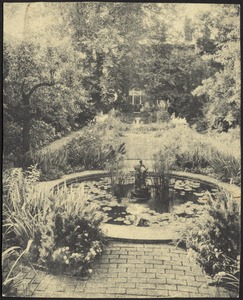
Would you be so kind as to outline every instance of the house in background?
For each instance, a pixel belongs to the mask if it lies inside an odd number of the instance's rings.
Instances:
[[[143,90],[139,90],[139,89],[132,88],[129,92],[129,102],[133,105],[134,111],[135,112],[140,112],[142,108],[145,104],[145,94]]]
[[[138,113],[143,111],[145,107],[149,107],[151,108],[156,106],[157,107],[166,111],[168,110],[169,104],[170,106],[169,100],[165,100],[159,99],[161,100],[156,100],[153,104],[149,103],[145,93],[143,90],[139,89],[132,88],[129,92],[129,103],[132,104],[133,108],[133,112]]]

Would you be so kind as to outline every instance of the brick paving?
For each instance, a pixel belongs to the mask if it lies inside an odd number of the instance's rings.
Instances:
[[[226,297],[230,297],[226,290],[219,288],[212,287],[207,284],[207,277],[198,265],[188,258],[186,251],[169,244],[152,244],[110,241],[104,253],[95,263],[93,273],[86,281],[80,278],[61,275],[52,275],[42,271],[37,271],[38,275],[32,270],[28,272],[26,268],[24,277],[18,291],[18,295],[24,297],[91,298],[149,298],[200,297],[211,298]]]

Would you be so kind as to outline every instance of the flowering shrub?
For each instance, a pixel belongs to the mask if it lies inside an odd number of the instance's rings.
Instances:
[[[93,260],[103,251],[104,238],[99,226],[103,218],[103,214],[98,211],[98,206],[88,201],[88,196],[84,191],[84,186],[80,185],[79,189],[69,190],[66,186],[59,188],[56,192],[44,191],[36,185],[39,175],[39,173],[34,166],[29,171],[25,173],[20,169],[14,169],[4,174],[3,204],[3,251],[14,246],[24,248],[26,248],[31,239],[32,243],[28,251],[28,259],[33,263],[44,266],[51,269],[55,268],[73,274],[84,274],[90,272]]]
[[[182,239],[178,242],[186,247],[190,252],[204,268],[206,272],[213,276],[215,275],[220,276],[219,272],[227,273],[235,276],[235,275],[239,268],[238,261],[240,250],[240,212],[239,203],[230,196],[224,192],[214,199],[209,194],[210,200],[201,218],[196,220],[196,221],[193,225],[189,225],[184,233]]]
[[[81,220],[78,218],[73,219],[71,216],[63,221],[61,220],[59,215],[59,226],[56,226],[56,232],[55,230],[56,240],[56,245],[55,249],[52,254],[50,261],[52,268],[57,271],[67,272],[74,275],[85,275],[92,272],[92,263],[96,257],[102,253],[103,249],[102,233],[98,227],[93,227],[85,220]],[[62,224],[60,227],[60,223]]]

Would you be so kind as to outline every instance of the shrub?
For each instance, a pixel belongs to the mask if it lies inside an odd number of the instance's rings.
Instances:
[[[120,143],[116,134],[113,130],[113,125],[108,123],[106,124],[97,124],[97,126],[93,127],[86,128],[86,131],[82,133],[79,137],[72,140],[67,146],[68,154],[68,158],[67,163],[72,167],[78,166],[82,166],[86,169],[103,169],[108,161],[115,159],[120,152],[125,150],[121,150],[123,144]]]
[[[230,182],[235,184],[240,185],[241,180],[240,179],[241,162],[239,158],[236,157],[230,153],[225,153],[217,151],[219,150],[213,149],[213,152],[210,160],[210,164],[214,171],[222,181]]]
[[[53,252],[49,263],[51,268],[56,272],[67,272],[73,275],[85,275],[92,272],[91,264],[96,256],[102,253],[103,245],[100,240],[101,232],[96,227],[89,224],[87,220],[81,219],[74,217],[70,216],[64,219],[59,214],[57,219],[56,217],[56,229],[55,233],[56,239],[56,244],[55,248]]]
[[[31,148],[36,149],[38,149],[48,144],[56,139],[56,137],[55,128],[49,124],[48,124],[43,121],[37,120],[33,120],[31,129],[30,134]]]
[[[3,126],[3,130],[4,134],[3,137],[3,156],[4,154],[3,165],[4,163],[6,167],[12,166],[17,167],[19,164],[21,156],[22,150],[22,130],[20,126],[16,123],[11,121],[11,122],[4,121]]]
[[[112,134],[116,137],[123,136],[123,132],[129,129],[131,127],[121,121],[122,116],[121,115],[120,113],[114,110],[111,110],[109,113],[107,118],[102,122],[96,124],[97,130],[102,130],[104,134],[108,131],[112,130]]]
[[[58,178],[66,172],[68,168],[67,162],[68,158],[68,154],[66,145],[63,146],[63,147],[56,149],[53,150],[49,148],[45,148],[41,150],[36,152],[32,152],[32,158],[35,164],[37,164],[39,169],[41,170],[41,180],[50,180]]]
[[[240,212],[239,203],[225,192],[223,192],[213,199],[209,193],[209,203],[205,207],[204,215],[194,223],[188,226],[179,242],[194,253],[197,260],[202,266],[206,272],[213,276],[220,272],[225,272],[233,275],[237,270],[237,266],[236,262],[240,252]]]
[[[169,122],[170,120],[170,114],[165,110],[161,109],[157,111],[156,114],[156,122]]]
[[[161,144],[161,149],[162,153],[166,148],[170,152],[170,156],[174,158],[173,169],[178,170],[176,169],[184,170],[188,170],[196,172],[200,172],[200,169],[208,167],[208,158],[210,154],[211,149],[203,139],[197,134],[190,128],[183,125],[177,125],[165,131],[160,131],[157,135]]]
[[[160,137],[164,132],[165,131],[171,129],[169,128],[176,127],[170,123],[158,122],[153,122],[155,123],[146,124],[142,124],[137,127],[135,127],[132,129],[134,133],[140,134],[140,133],[144,134],[143,133],[155,132],[155,137]]]
[[[121,122],[110,115],[106,121],[84,127],[82,131],[75,137],[57,149],[45,148],[37,152],[32,154],[33,161],[38,165],[42,172],[42,180],[48,180],[57,178],[66,173],[81,171],[85,169],[103,169],[108,161],[115,158],[119,153],[125,153],[124,145],[118,140],[124,128]]]
[[[89,270],[92,262],[96,256],[102,252],[104,238],[99,226],[102,220],[103,216],[98,210],[97,206],[90,202],[84,191],[84,187],[82,184],[78,190],[69,189],[65,186],[57,190],[56,192],[44,191],[37,186],[35,178],[39,176],[35,169],[24,174],[21,169],[14,170],[4,175],[3,231],[3,248],[4,250],[15,245],[24,249],[28,244],[29,240],[33,240],[28,257],[31,261],[45,266],[50,267],[57,262],[63,270],[83,274]],[[70,264],[67,269],[67,262],[60,263],[57,253],[62,247],[69,248],[69,252],[74,260],[70,259]],[[77,253],[84,255],[84,260],[76,260]],[[75,271],[71,268],[75,266]]]
[[[181,170],[193,172],[195,173],[210,174],[224,181],[234,183],[240,185],[240,149],[239,140],[236,139],[237,131],[233,137],[228,133],[215,134],[215,133],[200,134],[188,126],[178,125],[173,128],[172,127],[167,130],[157,132],[156,135],[158,137],[161,144],[161,150],[163,153],[164,149],[169,149],[171,153],[176,159],[173,168],[176,170]],[[228,152],[230,148],[232,151]]]

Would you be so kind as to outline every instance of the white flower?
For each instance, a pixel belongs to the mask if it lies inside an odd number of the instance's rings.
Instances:
[[[224,272],[220,272],[216,274],[215,277],[218,278],[225,276],[227,274]]]
[[[96,251],[92,248],[91,247],[90,252],[94,257],[96,255]]]

